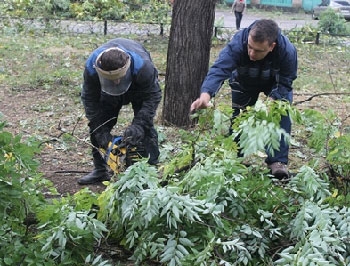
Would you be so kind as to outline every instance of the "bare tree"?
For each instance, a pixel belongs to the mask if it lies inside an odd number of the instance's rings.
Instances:
[[[201,83],[202,83],[207,73],[209,65],[210,52],[215,16],[215,4],[216,0],[174,0],[172,19],[168,49],[164,100],[162,117],[164,123],[180,127],[187,127],[191,125],[191,121],[189,118],[189,111],[191,103],[199,96]]]

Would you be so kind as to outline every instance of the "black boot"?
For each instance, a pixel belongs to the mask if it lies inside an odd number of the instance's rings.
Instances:
[[[93,184],[98,182],[109,181],[110,179],[110,177],[108,171],[105,169],[94,169],[92,172],[86,175],[78,180],[78,184],[83,185]]]
[[[77,181],[79,185],[84,185],[93,184],[98,182],[109,181],[110,179],[110,175],[107,169],[107,166],[104,160],[99,153],[95,152],[93,152],[93,156],[94,170],[90,173],[81,178]]]

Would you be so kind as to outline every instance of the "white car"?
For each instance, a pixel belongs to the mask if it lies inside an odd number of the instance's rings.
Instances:
[[[350,2],[346,0],[322,0],[321,4],[318,5],[312,8],[312,18],[315,19],[319,19],[320,13],[328,9],[329,8],[333,9],[344,17],[344,19],[349,20],[350,20]]]

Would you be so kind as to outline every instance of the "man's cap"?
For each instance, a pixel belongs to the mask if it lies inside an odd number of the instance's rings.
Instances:
[[[131,72],[130,68],[131,60],[129,54],[127,60],[124,66],[115,70],[110,70],[108,71],[101,69],[101,58],[103,54],[109,51],[114,50],[118,50],[124,53],[126,52],[121,49],[116,47],[111,48],[107,49],[100,53],[97,58],[94,66],[98,74],[101,85],[101,90],[110,95],[114,96],[118,96],[125,93],[129,88],[132,82]],[[119,83],[114,82],[119,79]]]

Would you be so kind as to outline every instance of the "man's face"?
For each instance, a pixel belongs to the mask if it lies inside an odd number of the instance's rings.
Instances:
[[[254,42],[251,36],[249,34],[248,39],[248,55],[250,59],[250,60],[255,61],[261,60],[265,58],[270,51],[271,53],[276,44],[275,42],[270,45],[269,46],[268,41],[260,42]]]

